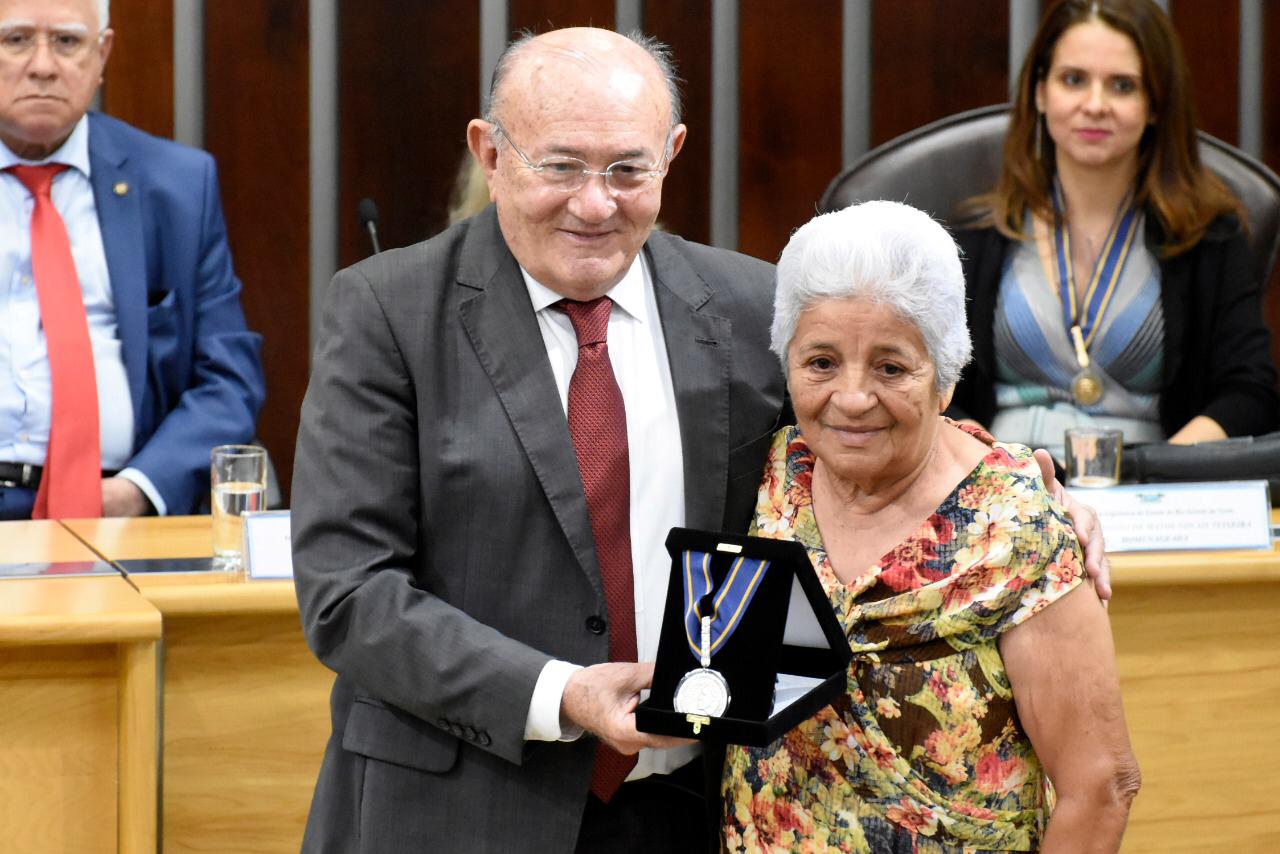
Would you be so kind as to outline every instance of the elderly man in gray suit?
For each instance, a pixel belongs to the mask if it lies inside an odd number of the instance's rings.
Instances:
[[[518,41],[500,59],[485,119],[470,122],[467,142],[486,176],[495,206],[422,244],[381,254],[338,274],[331,287],[299,434],[293,513],[295,568],[304,628],[317,657],[338,673],[331,700],[333,724],[303,847],[318,852],[705,851],[708,844],[699,769],[693,745],[636,731],[632,712],[655,659],[669,566],[663,543],[671,526],[745,531],[767,446],[783,405],[783,380],[768,345],[773,269],[765,263],[654,231],[664,174],[685,140],[670,63],[662,46],[602,30],[573,28]]]
[[[338,673],[331,699],[333,734],[326,751],[302,849],[308,852],[491,852],[704,851],[709,847],[702,774],[694,745],[637,732],[633,713],[655,658],[669,568],[663,542],[671,526],[743,531],[748,523],[767,446],[784,406],[783,378],[768,345],[773,269],[765,263],[654,231],[665,173],[685,140],[671,65],[661,45],[600,30],[572,28],[518,41],[499,59],[485,119],[470,122],[467,143],[485,174],[495,206],[422,244],[378,255],[338,274],[330,289],[311,383],[304,403],[293,493],[294,560],[303,626],[316,656]]]

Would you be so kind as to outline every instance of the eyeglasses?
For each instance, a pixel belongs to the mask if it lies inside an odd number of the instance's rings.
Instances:
[[[523,162],[523,167],[529,169],[539,176],[544,183],[562,192],[576,192],[583,187],[591,176],[600,175],[604,180],[606,187],[618,194],[634,193],[644,189],[655,179],[665,175],[667,158],[665,150],[661,164],[647,164],[624,160],[610,164],[602,171],[591,170],[585,161],[571,156],[555,156],[544,158],[536,163],[524,154],[501,125],[493,121],[494,128],[505,137],[513,150]],[[670,138],[666,147],[670,146]]]
[[[102,41],[103,33],[98,33],[95,39],[86,28],[74,27],[53,28],[45,30],[26,24],[0,26],[0,54],[12,60],[25,60],[32,56],[42,36],[50,51],[60,59],[72,61],[82,59],[91,46]]]

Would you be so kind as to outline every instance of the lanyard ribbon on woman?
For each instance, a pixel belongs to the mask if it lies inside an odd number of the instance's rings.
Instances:
[[[756,592],[769,565],[769,561],[741,556],[736,558],[728,575],[717,591],[714,587],[710,572],[711,554],[688,550],[684,555],[684,615],[687,639],[691,650],[697,658],[703,654],[700,641],[703,617],[710,616],[710,640],[707,654],[714,651],[730,637],[741,622],[741,617]],[[712,594],[713,612],[709,615],[703,615],[703,599]]]
[[[1053,196],[1055,215],[1054,241],[1059,289],[1067,330],[1079,327],[1086,348],[1091,343],[1098,329],[1098,324],[1119,283],[1125,260],[1133,241],[1138,220],[1138,207],[1133,201],[1132,190],[1122,201],[1095,266],[1080,314],[1077,317],[1077,296],[1071,260],[1070,240],[1062,214],[1061,186],[1055,181]]]
[[[1055,180],[1052,197],[1055,213],[1053,234],[1057,276],[1064,317],[1074,348],[1079,370],[1071,379],[1071,392],[1076,403],[1082,406],[1092,406],[1102,399],[1104,392],[1102,377],[1090,367],[1088,347],[1100,327],[1100,320],[1118,286],[1126,258],[1133,241],[1139,219],[1131,190],[1122,201],[1094,268],[1080,313],[1077,317],[1077,298],[1068,232],[1064,225],[1060,184]]]

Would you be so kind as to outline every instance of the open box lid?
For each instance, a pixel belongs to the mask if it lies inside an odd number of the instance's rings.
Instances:
[[[851,650],[803,545],[792,541],[673,528],[666,542],[672,565],[653,682],[649,696],[637,709],[637,726],[641,731],[760,746],[769,743],[834,700],[845,688]],[[682,713],[675,710],[676,689],[684,675],[701,667],[694,649],[701,641],[686,623],[687,598],[702,589],[704,571],[709,574],[714,597],[735,585],[730,602],[738,622],[719,636],[708,666],[724,677],[730,696],[728,707],[718,716]],[[743,595],[742,569],[758,568],[767,561],[754,588]],[[691,554],[699,560],[694,576],[687,575]]]

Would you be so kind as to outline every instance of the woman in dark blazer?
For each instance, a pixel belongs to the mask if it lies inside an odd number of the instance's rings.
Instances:
[[[1251,273],[1241,205],[1199,160],[1188,72],[1168,17],[1150,0],[1061,0],[1047,11],[1023,65],[1004,152],[1002,175],[993,192],[973,202],[974,219],[956,235],[963,249],[975,357],[957,387],[950,414],[977,422],[1005,440],[1060,448],[1063,428],[1079,424],[1119,426],[1129,441],[1195,442],[1268,432],[1280,426],[1280,399],[1261,310],[1262,283]]]

